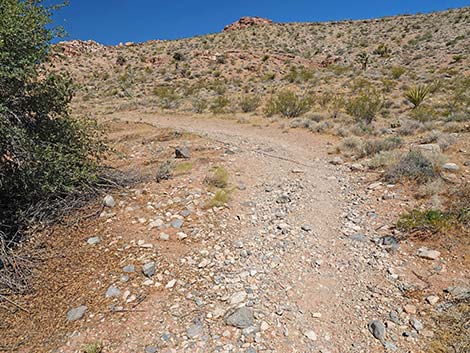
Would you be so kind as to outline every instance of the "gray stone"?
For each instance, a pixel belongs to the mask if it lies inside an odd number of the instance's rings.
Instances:
[[[465,299],[470,298],[470,287],[458,286],[450,286],[444,290],[445,292],[450,294],[453,298],[458,299]]]
[[[442,169],[448,171],[456,171],[460,170],[460,168],[457,164],[453,163],[446,163],[442,165]]]
[[[250,348],[246,349],[245,353],[257,353],[257,351],[252,347],[248,347]]]
[[[187,209],[185,209],[181,211],[180,214],[183,217],[187,217],[192,214],[191,210]]]
[[[103,200],[103,204],[105,207],[109,207],[111,208],[115,206],[116,204],[114,198],[110,195],[106,195]]]
[[[156,267],[155,262],[149,262],[145,264],[144,264],[142,268],[142,272],[145,276],[150,277],[154,276],[155,275]]]
[[[157,352],[157,348],[154,346],[148,346],[146,347],[144,352],[147,353],[155,353]]]
[[[342,165],[344,162],[342,158],[338,156],[336,157],[334,157],[331,161],[330,159],[330,164],[335,165]]]
[[[312,228],[309,224],[305,224],[301,226],[301,229],[304,231],[308,232],[312,230]]]
[[[383,342],[383,345],[386,350],[394,351],[398,350],[398,347],[394,344],[391,342],[390,342],[386,341],[388,342]]]
[[[204,326],[200,323],[196,323],[192,325],[187,329],[187,336],[191,338],[194,338],[203,334]]]
[[[191,152],[189,148],[187,147],[178,147],[176,148],[175,149],[175,157],[178,158],[189,159],[191,156]]]
[[[425,154],[437,154],[441,153],[441,149],[439,145],[437,144],[421,144],[423,145],[419,145],[415,146],[416,149]]]
[[[91,237],[87,240],[87,244],[92,245],[98,244],[100,242],[100,238],[98,237]]]
[[[123,272],[127,273],[131,273],[135,272],[135,266],[133,265],[127,265],[123,268]]]
[[[354,234],[349,237],[352,240],[360,242],[364,242],[368,240],[367,239],[366,235],[358,233],[356,234]]]
[[[281,195],[280,195],[276,201],[277,203],[282,204],[288,203],[292,200],[290,198],[287,194],[283,194]]]
[[[249,308],[243,307],[233,310],[229,310],[225,315],[225,324],[236,327],[242,329],[249,327],[253,325],[254,321],[253,311]]]
[[[410,324],[415,330],[419,332],[420,331],[424,328],[423,324],[418,320],[416,318],[412,317],[410,320]]]
[[[174,228],[179,229],[181,228],[183,224],[183,220],[177,218],[172,220],[171,225]]]
[[[82,319],[85,314],[87,310],[87,306],[83,305],[80,306],[72,309],[68,311],[67,315],[67,319],[70,321],[76,321]]]
[[[374,320],[370,322],[368,326],[369,330],[375,338],[381,341],[383,341],[385,339],[385,335],[386,331],[384,324],[380,321],[378,320]]]
[[[111,285],[107,290],[105,296],[108,298],[114,297],[118,297],[120,294],[120,290],[115,286]]]

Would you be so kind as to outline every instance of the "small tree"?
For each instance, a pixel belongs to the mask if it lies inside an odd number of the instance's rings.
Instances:
[[[80,118],[73,118],[69,115],[68,106],[73,94],[71,81],[66,75],[46,73],[40,65],[46,61],[51,39],[59,32],[47,28],[51,21],[51,8],[43,6],[42,1],[0,0],[0,237],[10,236],[16,232],[21,224],[18,217],[34,204],[80,191],[89,186],[97,179],[97,162],[103,146],[99,141],[99,133],[92,121]]]

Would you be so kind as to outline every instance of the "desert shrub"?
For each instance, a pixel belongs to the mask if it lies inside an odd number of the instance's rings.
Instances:
[[[298,68],[298,69],[295,67],[291,67],[289,72],[284,77],[288,82],[293,83],[300,83],[308,81],[312,79],[313,77],[313,72],[303,67]]]
[[[405,94],[405,98],[413,105],[413,109],[419,107],[426,97],[430,92],[430,87],[428,86],[420,85],[411,88],[407,90]]]
[[[362,149],[365,156],[369,156],[374,155],[382,151],[388,151],[393,150],[402,146],[403,142],[399,137],[388,137],[384,139],[379,139],[367,140],[363,145]]]
[[[126,63],[126,59],[121,55],[119,55],[116,60],[116,64],[120,66],[122,66]]]
[[[460,115],[457,113],[465,113],[461,115],[466,117],[468,122],[468,118],[470,110],[470,77],[466,76],[465,77],[457,79],[452,88],[451,98],[448,103],[450,113],[454,115]]]
[[[399,79],[406,71],[407,70],[403,67],[400,66],[390,67],[390,75],[395,79]]]
[[[185,59],[185,57],[183,53],[179,52],[175,52],[173,55],[173,59],[178,62],[186,60]]]
[[[423,123],[415,120],[405,118],[400,121],[400,125],[398,129],[398,134],[405,136],[414,134],[416,132],[420,132],[424,130],[425,128]]]
[[[431,209],[423,211],[417,210],[412,210],[411,212],[401,215],[397,223],[397,229],[407,232],[419,231],[435,233],[442,230],[447,229],[450,225],[452,216],[448,213],[438,210]]]
[[[230,104],[230,100],[226,97],[223,95],[218,95],[212,102],[209,108],[212,113],[215,114],[222,114],[226,112],[226,107]]]
[[[67,108],[73,93],[71,80],[64,75],[39,73],[38,66],[45,61],[49,50],[50,42],[58,31],[48,28],[52,9],[44,6],[41,1],[27,2],[16,0],[0,1],[0,198],[0,236],[12,237],[21,228],[22,224],[28,217],[27,210],[35,209],[39,203],[48,205],[59,199],[93,190],[98,178],[98,165],[104,146],[101,142],[101,132],[91,119],[71,117]]]
[[[154,87],[153,92],[159,99],[159,103],[162,108],[167,109],[174,109],[178,107],[179,105],[179,96],[176,92],[176,88],[171,86],[156,86],[158,87]]]
[[[385,174],[385,180],[392,182],[396,182],[402,179],[409,179],[421,182],[427,182],[437,177],[438,173],[434,164],[431,160],[418,151],[410,151],[399,160],[398,163],[389,167]]]
[[[204,112],[207,108],[208,107],[208,103],[206,99],[199,98],[192,100],[192,108],[194,112],[200,114]]]
[[[258,107],[260,103],[260,99],[259,96],[255,95],[246,95],[240,100],[239,104],[242,111],[246,113],[255,111]]]
[[[410,113],[410,117],[416,120],[421,122],[425,122],[432,121],[438,119],[440,114],[434,107],[427,105],[420,105],[412,110]]]
[[[166,160],[158,165],[156,172],[155,178],[158,183],[164,180],[169,180],[173,175],[174,166],[174,162],[170,160]]]
[[[311,105],[311,99],[308,97],[302,97],[298,95],[292,91],[287,89],[280,91],[269,99],[265,111],[266,116],[271,116],[275,114],[280,114],[286,117],[292,118],[297,117],[305,113],[310,109]]]
[[[381,110],[383,105],[383,101],[379,94],[375,91],[368,91],[360,94],[350,99],[346,103],[346,109],[347,113],[354,117],[359,121],[369,124],[373,121],[375,117]]]
[[[378,55],[381,57],[386,58],[384,57],[389,57],[392,51],[391,50],[386,44],[382,43],[378,45],[378,46],[373,52],[373,54]]]
[[[83,346],[82,351],[84,353],[99,353],[103,352],[103,345],[99,342],[95,342],[93,343],[89,343]]]
[[[456,216],[459,222],[470,228],[470,183],[467,183],[459,186],[451,195],[450,200],[450,204],[449,208]]]

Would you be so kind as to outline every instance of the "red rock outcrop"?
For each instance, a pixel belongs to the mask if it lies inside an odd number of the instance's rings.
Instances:
[[[223,31],[230,31],[237,30],[249,27],[264,25],[268,25],[273,23],[273,21],[271,20],[259,17],[242,17],[237,21],[231,24],[226,26]]]

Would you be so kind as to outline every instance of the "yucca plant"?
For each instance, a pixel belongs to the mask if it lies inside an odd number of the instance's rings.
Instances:
[[[420,85],[410,88],[405,94],[405,98],[413,105],[413,109],[417,108],[424,100],[431,90],[429,86]]]

